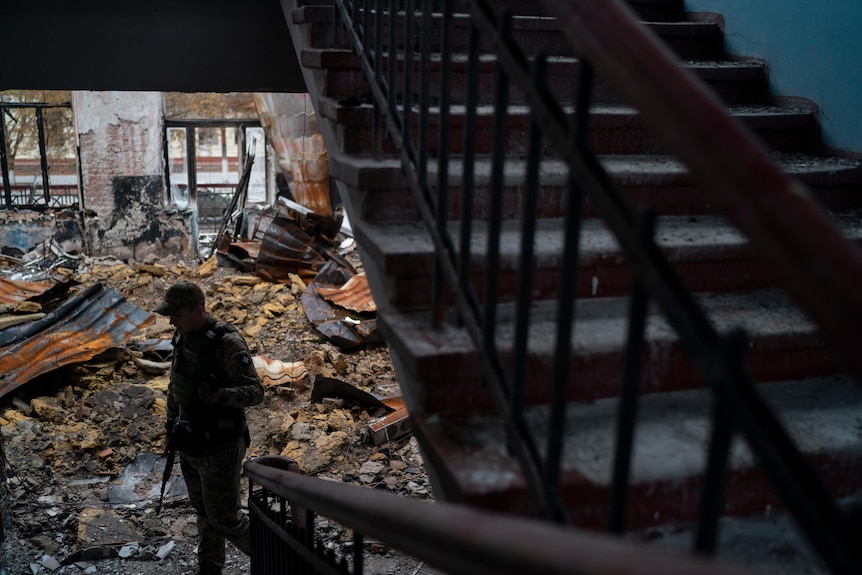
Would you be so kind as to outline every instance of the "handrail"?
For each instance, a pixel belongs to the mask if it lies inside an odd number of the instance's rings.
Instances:
[[[670,552],[535,520],[505,516],[460,505],[440,502],[428,503],[376,490],[316,478],[289,471],[291,460],[280,456],[262,456],[245,462],[244,470],[251,483],[278,495],[291,503],[329,518],[354,531],[377,539],[447,573],[469,575],[522,575],[526,573],[541,573],[545,575],[629,575],[637,573],[659,573],[666,575],[745,575],[745,569],[683,554]],[[253,564],[258,556],[252,555]],[[253,509],[252,522],[256,521]]]
[[[557,18],[569,41],[601,70],[604,77],[638,109],[644,121],[689,169],[693,176],[756,247],[782,283],[817,324],[831,345],[843,352],[843,356],[858,381],[862,381],[859,327],[862,323],[862,300],[858,288],[862,283],[862,252],[839,233],[803,185],[784,174],[760,143],[738,122],[729,116],[715,96],[687,70],[678,65],[678,59],[644,27],[639,25],[630,7],[620,0],[585,2],[574,0],[541,0],[547,12]]]

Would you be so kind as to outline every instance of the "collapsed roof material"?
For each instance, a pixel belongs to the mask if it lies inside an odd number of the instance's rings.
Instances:
[[[155,319],[150,313],[130,303],[116,290],[95,284],[28,328],[26,332],[10,339],[0,351],[0,397],[38,376],[68,364],[83,362],[121,344],[141,328],[154,323]]]

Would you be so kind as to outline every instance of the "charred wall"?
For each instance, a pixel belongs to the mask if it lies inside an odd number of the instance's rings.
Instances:
[[[187,211],[165,209],[167,196],[165,179],[163,95],[159,92],[80,92],[73,93],[73,105],[78,132],[84,204],[88,214],[86,224],[90,249],[94,256],[111,255],[122,259],[142,260],[151,255],[162,256],[170,254],[184,256],[193,256],[192,213]]]

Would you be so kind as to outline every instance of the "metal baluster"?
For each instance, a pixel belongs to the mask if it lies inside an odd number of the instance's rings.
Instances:
[[[414,34],[415,0],[407,0],[405,8],[404,21],[405,34],[404,39],[403,74],[404,86],[402,100],[403,113],[402,120],[402,145],[413,162],[416,161],[413,143],[411,139],[412,125],[412,106],[414,90],[413,81],[414,61]]]
[[[614,462],[614,473],[608,515],[607,528],[610,533],[620,533],[624,531],[627,508],[628,488],[637,414],[645,330],[648,302],[648,296],[635,265],[632,269],[632,280],[627,343],[625,353],[623,377],[621,384],[617,425],[617,438]],[[654,243],[655,213],[651,211],[641,215],[638,232],[641,238],[641,242]]]
[[[502,223],[502,214],[503,196],[505,192],[504,179],[504,167],[506,159],[506,146],[508,141],[507,126],[509,90],[509,79],[504,69],[498,65],[496,70],[495,91],[495,110],[492,157],[492,165],[486,260],[485,265],[485,295],[483,325],[483,339],[487,353],[491,354],[495,352],[496,317],[499,281],[500,257],[500,238]],[[500,15],[499,28],[502,39],[509,39],[511,35],[511,14],[507,10]]]
[[[389,26],[388,67],[388,84],[386,94],[386,98],[389,105],[389,112],[392,117],[397,117],[397,113],[396,74],[398,61],[397,49],[396,45],[397,39],[397,13],[396,0],[389,0]]]
[[[3,182],[5,205],[9,210],[13,207],[11,191],[11,184],[9,176],[9,170],[7,152],[7,146],[5,124],[5,117],[7,113],[7,108],[0,106],[0,176],[2,176]]]
[[[478,29],[471,23],[469,34],[467,76],[467,91],[464,127],[463,168],[463,185],[461,203],[461,219],[459,253],[459,288],[464,293],[468,293],[473,290],[470,282],[471,238],[472,229],[475,157],[475,148],[473,142],[473,137],[476,132],[478,96],[480,35]]]
[[[422,28],[420,35],[421,50],[420,69],[419,127],[418,136],[419,147],[418,170],[418,180],[424,186],[428,184],[427,177],[427,168],[429,152],[429,118],[430,96],[430,55],[432,40],[432,19],[433,15],[430,5],[430,0],[421,0]]]
[[[383,56],[382,46],[383,44],[383,16],[381,6],[385,0],[375,0],[375,42],[373,67],[374,71],[374,83],[383,86],[382,68]],[[373,153],[375,158],[379,158],[382,153],[382,143],[385,132],[382,125],[383,121],[383,115],[377,98],[372,98],[373,109],[372,120],[372,131]]]
[[[36,114],[38,135],[38,144],[40,155],[40,162],[43,191],[43,196],[46,206],[50,206],[50,193],[48,167],[44,126],[43,109],[39,107],[35,109]]]
[[[565,409],[568,395],[570,346],[575,312],[579,243],[584,197],[577,178],[570,166],[566,205],[564,251],[559,295],[558,328],[554,356],[553,387],[551,397],[551,414],[546,461],[546,480],[549,492],[549,501],[556,501],[558,497],[560,465],[563,442]],[[587,154],[589,117],[592,83],[592,66],[582,64],[579,75],[574,125],[575,143],[581,152]],[[558,503],[554,508],[557,512],[556,520],[561,521],[565,518],[561,507]]]
[[[451,95],[450,82],[444,80],[451,77],[451,40],[453,17],[452,0],[447,0],[443,7],[441,38],[441,63],[439,71],[440,95],[439,117],[437,130],[438,136],[438,172],[436,218],[436,226],[441,235],[446,233],[448,218],[449,187],[450,127],[449,123]],[[442,312],[443,272],[439,258],[443,254],[437,254],[435,261],[432,300],[432,326],[439,326],[442,319]]]
[[[353,575],[362,575],[364,570],[363,549],[363,535],[354,531],[353,544],[353,558],[354,566]]]
[[[518,421],[522,420],[525,389],[527,382],[527,348],[530,324],[529,320],[532,289],[534,246],[538,204],[539,173],[544,132],[531,114],[528,136],[526,175],[521,203],[521,241],[516,318],[515,339],[513,359],[513,383],[511,407],[512,417]],[[539,86],[545,77],[546,59],[544,55],[538,55],[533,64],[532,76],[534,86]]]

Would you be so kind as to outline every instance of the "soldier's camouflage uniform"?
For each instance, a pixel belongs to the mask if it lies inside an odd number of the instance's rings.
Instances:
[[[240,511],[240,476],[242,460],[249,443],[249,435],[243,408],[261,403],[265,391],[254,368],[246,342],[233,327],[210,317],[204,327],[190,334],[175,337],[167,406],[169,431],[174,430],[173,437],[180,459],[181,469],[188,488],[190,502],[196,511],[200,540],[198,553],[200,573],[220,575],[225,559],[225,539],[229,540],[247,555],[250,550],[248,517]],[[220,399],[214,404],[204,404],[197,393],[200,385],[217,386],[222,389]],[[174,425],[178,417],[181,424]]]

